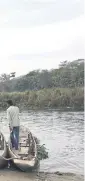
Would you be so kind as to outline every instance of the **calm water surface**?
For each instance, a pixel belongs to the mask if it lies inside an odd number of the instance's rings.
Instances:
[[[78,173],[83,173],[84,163],[84,150],[83,146],[84,142],[84,116],[83,112],[58,112],[54,110],[50,110],[48,111],[36,111],[34,112],[32,111],[20,113],[20,116],[21,124],[26,126],[27,127],[31,130],[33,134],[39,138],[41,142],[41,144],[45,144],[48,150],[49,154],[49,159],[48,159],[41,161],[41,171],[50,171],[48,172],[57,171],[69,172]],[[8,123],[6,117],[6,113],[4,112],[0,112],[0,130],[2,130],[5,134],[6,139],[8,139],[9,134]]]

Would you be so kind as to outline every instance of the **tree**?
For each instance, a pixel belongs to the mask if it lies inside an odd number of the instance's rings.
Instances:
[[[3,82],[8,81],[12,78],[15,77],[15,73],[17,72],[13,72],[9,74],[3,73],[5,74],[1,74],[0,78],[0,82]]]
[[[8,74],[3,73],[5,74],[1,74],[0,78],[0,82],[4,82],[10,80],[10,75]]]
[[[16,77],[15,76],[16,72],[12,72],[11,74],[10,72],[10,78]]]

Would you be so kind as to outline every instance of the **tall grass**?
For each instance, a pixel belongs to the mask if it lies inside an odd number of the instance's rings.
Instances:
[[[73,88],[75,89],[67,88],[53,88],[51,89],[44,89],[37,91],[30,91],[22,92],[4,93],[0,93],[0,108],[4,109],[5,107],[6,109],[6,102],[8,99],[12,99],[16,105],[18,105],[21,109],[36,108],[47,108],[45,107],[52,108],[60,108],[71,107],[75,109],[76,108],[84,108],[84,89],[82,88]]]

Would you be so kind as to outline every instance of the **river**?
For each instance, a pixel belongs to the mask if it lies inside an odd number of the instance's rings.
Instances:
[[[84,165],[84,113],[82,112],[64,112],[52,110],[47,110],[49,111],[28,111],[20,113],[20,116],[21,124],[27,127],[31,130],[33,134],[39,138],[41,142],[41,144],[45,144],[46,147],[49,153],[49,158],[41,161],[40,168],[41,171],[52,172],[59,171],[66,172],[79,173],[83,173]],[[0,129],[4,132],[6,139],[8,139],[9,133],[8,125],[5,112],[0,112]]]

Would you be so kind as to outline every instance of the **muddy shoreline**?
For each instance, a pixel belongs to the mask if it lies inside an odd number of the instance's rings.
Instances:
[[[65,173],[59,172],[51,173],[45,172],[47,173],[41,172],[39,173],[35,172],[31,172],[27,173],[19,171],[13,170],[15,171],[9,170],[0,170],[0,181],[84,181],[84,175],[78,175],[71,173]]]

